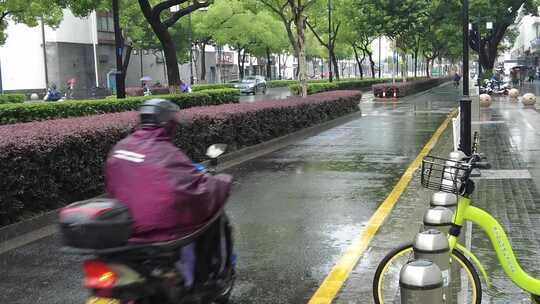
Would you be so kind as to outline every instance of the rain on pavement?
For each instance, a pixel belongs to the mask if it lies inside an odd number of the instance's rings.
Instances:
[[[362,103],[362,117],[264,156],[248,161],[228,170],[237,179],[228,206],[228,212],[235,227],[236,249],[238,256],[238,277],[231,303],[306,303],[354,237],[358,234],[408,166],[457,102],[460,92],[449,84],[434,90],[395,102],[372,102],[372,96],[365,96]],[[57,234],[0,255],[0,265],[2,280],[0,287],[0,303],[82,303],[87,295],[81,286],[81,258],[63,255],[57,250],[60,242]]]

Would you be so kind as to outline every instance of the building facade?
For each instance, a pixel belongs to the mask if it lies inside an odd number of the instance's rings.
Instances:
[[[520,22],[515,26],[519,33],[510,52],[510,55],[506,62],[515,65],[539,66],[540,62],[539,60],[540,56],[540,17],[532,16],[522,16]]]
[[[104,90],[113,88],[115,84],[114,76],[116,69],[113,17],[107,13],[94,13],[85,18],[76,17],[68,10],[64,10],[64,18],[59,27],[55,29],[45,26],[30,27],[10,22],[6,32],[8,36],[5,44],[0,47],[0,82],[2,91],[9,92],[44,93],[47,87],[54,84],[61,90],[65,89],[70,81],[75,80],[75,97],[85,98],[91,96],[96,89]],[[239,79],[238,53],[230,47],[215,47],[209,44],[204,51],[194,48],[192,68],[189,63],[180,65],[181,79],[187,83],[192,76],[199,83],[220,83]],[[163,53],[159,50],[133,50],[127,72],[126,87],[141,87],[141,77],[150,78],[155,83],[167,84],[167,72]],[[294,55],[274,55],[270,57],[270,79],[294,79],[297,73],[298,63]],[[245,75],[267,75],[267,58],[258,58],[247,55],[245,65]],[[328,76],[328,63],[317,58],[308,60],[308,77],[319,78]],[[356,62],[352,60],[340,60],[340,73],[343,78],[356,77],[360,75]],[[365,76],[369,74],[366,59]],[[378,62],[380,54],[373,54]],[[383,55],[388,53],[385,45]],[[378,51],[378,44],[373,48]],[[389,43],[383,39],[384,45]]]

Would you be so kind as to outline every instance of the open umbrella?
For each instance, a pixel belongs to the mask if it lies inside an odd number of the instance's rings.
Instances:
[[[144,82],[152,81],[152,78],[148,76],[145,76],[141,78],[140,81],[146,81]]]

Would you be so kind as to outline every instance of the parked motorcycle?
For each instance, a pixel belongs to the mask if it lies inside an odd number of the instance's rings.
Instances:
[[[483,85],[480,88],[480,94],[499,95],[508,95],[510,90],[510,85],[507,83],[501,81],[491,80],[485,80]]]
[[[47,88],[47,92],[43,99],[45,101],[53,102],[60,101],[64,101],[66,98],[66,96],[61,94],[61,92],[57,90],[56,86],[53,84],[48,90]]]
[[[132,221],[127,208],[113,199],[101,198],[72,204],[61,210],[60,217],[60,229],[65,247],[61,250],[67,254],[81,255],[88,258],[83,264],[84,276],[84,286],[91,294],[86,304],[199,304],[214,303],[227,304],[235,282],[235,256],[233,252],[232,229],[223,210],[218,211],[209,222],[199,229],[183,238],[167,242],[146,244],[135,244],[129,243]],[[222,262],[218,264],[219,271],[208,272],[207,281],[201,282],[196,279],[192,285],[188,286],[185,273],[179,267],[181,252],[185,246],[198,242],[196,247],[202,242],[210,246],[214,238],[208,236],[213,231],[217,231],[218,235],[224,235],[225,246],[215,246],[223,249],[213,254],[210,260],[197,256],[196,268],[202,262],[208,270],[213,267],[205,261],[214,260],[217,254]],[[213,175],[219,157],[226,151],[226,145],[213,145],[207,150],[207,155],[211,160],[210,168],[205,168],[199,165],[199,170]],[[195,274],[199,273],[202,269],[196,269]]]

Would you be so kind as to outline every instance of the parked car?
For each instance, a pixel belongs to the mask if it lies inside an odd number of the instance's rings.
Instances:
[[[250,76],[245,78],[242,81],[234,86],[237,88],[239,88],[241,93],[250,94],[256,95],[259,92],[263,92],[261,93],[266,94],[267,88],[267,86],[265,78],[261,76]]]

